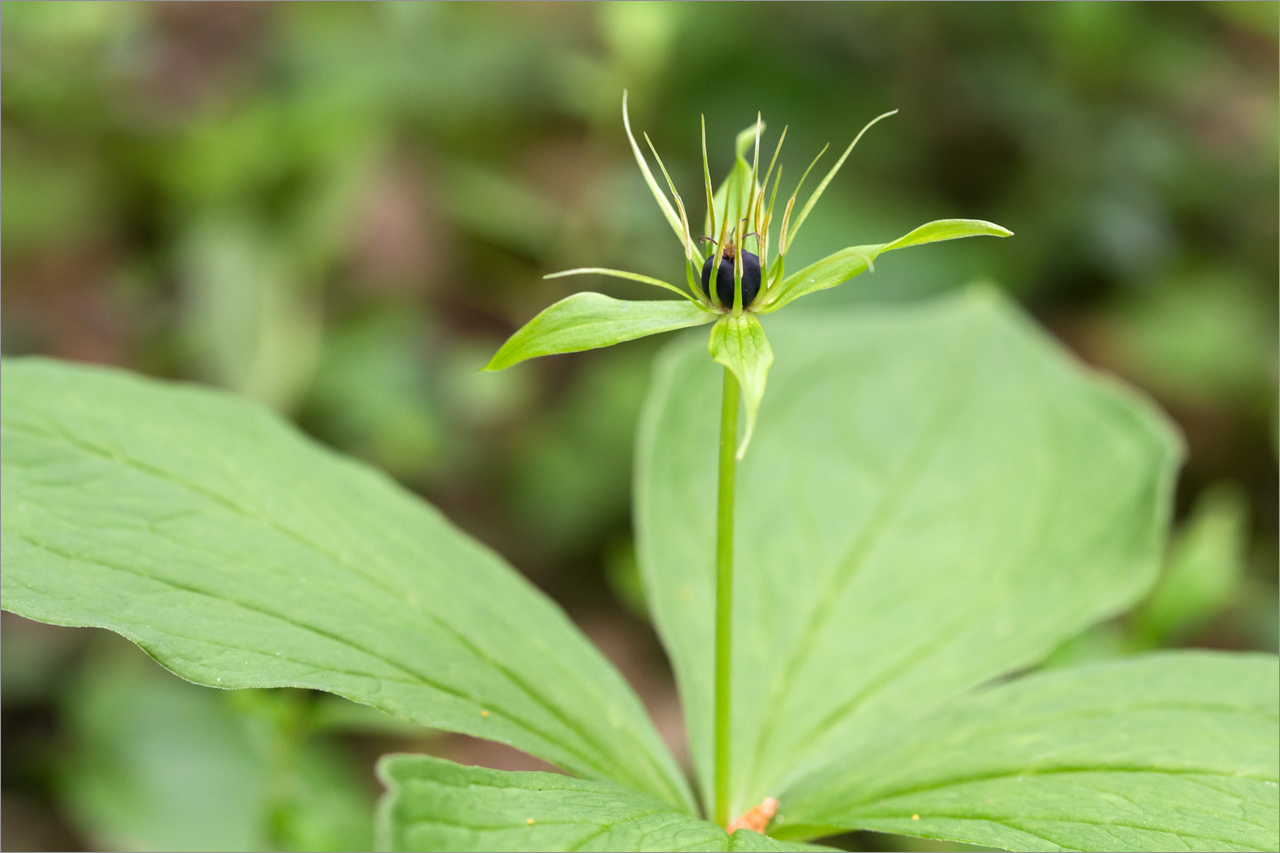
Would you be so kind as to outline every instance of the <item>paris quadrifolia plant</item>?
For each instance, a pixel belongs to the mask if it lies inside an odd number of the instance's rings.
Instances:
[[[546,279],[595,273],[653,285],[678,294],[686,301],[621,301],[593,292],[577,293],[552,305],[519,330],[497,352],[486,369],[500,370],[534,357],[592,349],[691,326],[713,323],[708,353],[725,368],[725,412],[733,411],[727,433],[734,437],[741,393],[747,421],[735,455],[741,461],[751,440],[773,355],[759,319],[811,293],[834,287],[872,268],[878,255],[896,249],[971,236],[1011,236],[1009,229],[981,220],[953,219],[930,222],[889,243],[850,246],[787,276],[786,258],[811,211],[868,129],[897,110],[876,117],[859,132],[796,213],[796,202],[809,175],[827,151],[825,146],[808,165],[782,209],[772,259],[770,238],[783,171],[779,156],[787,133],[784,127],[761,180],[761,143],[765,125],[761,118],[737,135],[733,169],[714,192],[707,154],[705,119],[702,128],[702,164],[706,207],[704,235],[694,239],[689,211],[647,134],[644,139],[673,197],[665,196],[631,130],[624,91],[623,121],[630,145],[648,187],[681,245],[687,290],[669,282],[627,271],[593,267],[553,273]]]
[[[974,288],[925,303],[772,315],[798,298],[868,271],[880,253],[939,240],[1010,232],[982,220],[934,221],[888,243],[854,246],[789,274],[786,259],[815,204],[852,151],[852,143],[800,206],[811,163],[784,204],[780,136],[762,171],[762,120],[739,135],[730,176],[713,190],[703,142],[703,234],[650,145],[671,197],[664,195],[630,129],[623,121],[644,177],[681,244],[687,288],[616,269],[569,270],[635,279],[679,293],[680,300],[626,301],[580,292],[543,311],[499,349],[488,368],[710,323],[710,353],[686,333],[659,356],[637,435],[634,543],[649,614],[673,666],[684,714],[691,777],[659,734],[630,685],[557,606],[500,557],[384,475],[316,444],[272,412],[222,391],[41,358],[4,359],[0,393],[2,606],[31,620],[117,631],[183,679],[216,688],[306,688],[334,693],[422,726],[507,744],[564,772],[512,772],[470,767],[427,755],[385,755],[377,770],[386,787],[375,819],[381,847],[398,850],[813,850],[812,841],[857,831],[895,833],[1015,850],[1276,850],[1280,845],[1279,665],[1274,654],[1181,650],[1070,659],[1071,640],[1134,607],[1196,620],[1204,609],[1194,574],[1213,571],[1236,552],[1190,530],[1168,537],[1182,444],[1174,426],[1145,398],[1079,364],[996,290]]]
[[[723,826],[729,823],[731,700],[735,470],[745,454],[754,430],[774,356],[760,319],[813,292],[834,287],[870,269],[879,255],[894,249],[971,236],[1011,236],[1009,229],[981,220],[955,219],[932,221],[891,242],[848,247],[787,276],[786,258],[809,214],[868,129],[897,110],[875,117],[857,134],[797,212],[796,203],[808,177],[828,149],[824,147],[804,170],[782,209],[772,259],[770,238],[783,171],[779,156],[787,133],[784,127],[761,180],[760,147],[765,126],[759,113],[754,124],[737,135],[733,169],[714,192],[707,154],[705,116],[702,125],[702,162],[706,207],[704,236],[694,239],[690,214],[647,133],[644,138],[673,198],[665,196],[632,132],[624,92],[623,121],[630,145],[648,187],[682,246],[687,291],[669,282],[631,272],[595,267],[556,272],[546,278],[596,273],[655,285],[680,295],[685,301],[622,301],[593,292],[577,293],[550,306],[518,331],[496,353],[486,369],[500,370],[537,356],[587,350],[696,325],[713,323],[708,348],[711,359],[723,366],[716,521],[715,686],[715,817]],[[745,428],[739,440],[739,408],[746,410]]]

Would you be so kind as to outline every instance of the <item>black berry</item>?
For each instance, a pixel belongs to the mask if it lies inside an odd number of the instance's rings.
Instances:
[[[742,304],[744,308],[752,304],[760,289],[761,273],[759,256],[744,250],[741,254],[743,267],[742,278]],[[734,301],[734,261],[729,257],[722,257],[716,280],[716,289],[721,302],[725,307],[732,308]],[[701,273],[701,281],[704,292],[710,297],[709,280],[711,267],[714,260],[714,255],[705,261]]]

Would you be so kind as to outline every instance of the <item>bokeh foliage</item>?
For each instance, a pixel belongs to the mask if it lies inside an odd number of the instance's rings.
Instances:
[[[859,301],[908,299],[985,277],[1010,290],[1079,355],[1145,388],[1180,422],[1190,446],[1178,500],[1188,524],[1170,556],[1168,581],[1133,619],[1097,628],[1058,652],[1063,661],[1163,644],[1276,649],[1277,124],[1277,4],[838,5],[834,4],[0,4],[0,250],[3,254],[3,351],[118,364],[155,375],[202,379],[275,405],[323,440],[384,467],[501,551],[590,625],[620,622],[601,565],[609,563],[613,587],[627,589],[631,462],[635,423],[656,342],[529,364],[499,375],[476,372],[510,330],[582,283],[539,277],[567,266],[605,265],[671,278],[681,259],[634,168],[620,125],[619,93],[630,88],[633,125],[653,137],[677,183],[695,198],[700,176],[698,117],[705,112],[714,174],[729,168],[731,136],[761,112],[798,162],[830,141],[839,148],[874,114],[901,110],[862,141],[810,221],[794,269],[850,243],[889,240],[928,219],[970,215],[1008,225],[1016,240],[958,242],[889,257],[853,285],[813,297],[815,310]],[[98,755],[140,735],[118,722],[129,709],[91,679],[107,658],[68,634],[4,618],[4,846],[145,845],[101,815],[85,786],[112,790]],[[254,704],[182,698],[176,691],[164,704],[175,732],[217,716],[219,731],[261,730]],[[628,673],[652,706],[673,702],[647,629],[632,619],[614,645],[641,649]],[[320,734],[316,749],[364,763],[366,789],[345,801],[368,807],[370,736]],[[244,845],[298,844],[275,821]],[[605,292],[629,299],[651,295],[643,285],[610,281]]]

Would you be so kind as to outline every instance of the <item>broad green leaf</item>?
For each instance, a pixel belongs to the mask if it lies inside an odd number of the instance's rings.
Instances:
[[[1225,485],[1204,492],[1193,513],[1174,541],[1164,574],[1152,595],[1135,614],[1133,627],[1139,641],[1155,645],[1165,645],[1185,640],[1230,604],[1244,574],[1248,504],[1238,489]]]
[[[857,732],[871,732],[909,711],[928,708],[997,676],[1032,665],[1069,637],[1138,601],[1154,582],[1165,534],[1179,443],[1168,423],[1140,399],[1084,370],[998,295],[984,290],[911,307],[885,307],[816,316],[793,311],[770,321],[770,342],[778,354],[749,455],[737,470],[737,498],[731,811],[779,794],[797,766],[817,772]],[[661,358],[642,421],[637,454],[637,548],[656,624],[672,659],[686,710],[692,755],[705,793],[711,776],[715,483],[719,372],[689,339]]]
[[[708,348],[713,360],[731,370],[739,382],[746,414],[746,425],[736,452],[737,460],[743,458],[752,437],[773,356],[768,340],[758,319],[754,314],[746,313],[738,316],[725,315],[713,326]]]
[[[527,851],[584,850],[617,851],[770,851],[831,849],[802,844],[786,843],[743,829],[730,836],[722,828],[674,809],[669,804],[607,782],[587,781],[543,772],[508,772],[464,766],[427,756],[393,755],[382,758],[378,772],[388,790],[379,806],[378,831],[381,850]]]
[[[108,628],[130,638],[172,671],[196,683],[227,688],[293,686],[329,691],[421,724],[507,743],[581,775],[612,779],[685,807],[689,803],[681,777],[631,689],[558,608],[495,554],[454,527],[437,511],[371,469],[332,454],[258,406],[210,389],[152,381],[117,371],[32,359],[3,365],[1,450],[3,607],[29,618],[57,624]]]
[[[1125,621],[1102,623],[1067,641],[1044,662],[1045,667],[1058,667],[1104,659],[1186,643],[1239,599],[1244,578],[1248,506],[1243,494],[1235,484],[1220,483],[1205,490],[1172,541],[1160,579],[1151,593]]]
[[[1196,651],[1160,653],[1026,677],[959,700],[931,715],[857,733],[823,770],[786,789],[774,826],[781,835],[813,836],[855,828],[888,831],[1019,850],[1276,850],[1280,843],[1280,743],[1277,738],[1278,665],[1275,655]]]
[[[541,312],[508,339],[484,369],[491,371],[501,370],[531,358],[553,354],[576,352],[602,347],[654,334],[711,322],[719,316],[689,301],[623,301],[592,292],[581,292],[560,300]]]
[[[807,294],[836,286],[872,268],[876,258],[884,252],[928,243],[974,236],[1010,237],[1013,233],[998,225],[978,220],[953,219],[930,222],[889,243],[850,247],[839,251],[787,277],[759,313],[770,313]]]

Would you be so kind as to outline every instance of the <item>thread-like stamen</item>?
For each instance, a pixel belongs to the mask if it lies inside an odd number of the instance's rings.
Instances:
[[[686,254],[686,260],[691,260],[694,248],[685,207],[679,194],[664,164],[646,131],[643,135],[660,168],[673,195],[679,212]]]
[[[704,180],[707,203],[707,230],[713,234],[717,231],[715,219],[714,196],[710,175],[707,151],[705,120],[705,115],[703,115],[701,121],[702,136],[701,140],[702,148],[702,162],[704,174]]]

